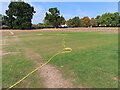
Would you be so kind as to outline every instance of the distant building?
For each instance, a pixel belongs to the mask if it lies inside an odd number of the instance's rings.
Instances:
[[[65,25],[61,25],[61,27],[67,27],[67,24],[63,24]]]
[[[41,25],[38,24],[32,24],[33,27],[37,27]]]
[[[0,28],[8,28],[8,26],[6,25],[1,25]]]

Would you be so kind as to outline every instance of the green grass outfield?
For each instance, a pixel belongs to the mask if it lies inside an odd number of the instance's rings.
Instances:
[[[58,55],[49,63],[55,66],[60,70],[62,71],[64,77],[67,79],[71,80],[71,81],[75,87],[84,86],[82,87],[95,88],[114,88],[118,86],[118,37],[117,33],[109,32],[105,31],[105,32],[100,31],[98,32],[42,32],[22,33],[15,34],[18,38],[15,40],[16,37],[10,36],[6,36],[2,37],[7,39],[7,41],[8,45],[3,46],[3,51],[8,52],[19,52],[15,54],[8,54],[3,56],[3,82],[3,87],[7,87],[13,84],[24,76],[35,68],[36,68],[35,62],[40,62],[41,60],[44,62],[46,61],[52,56],[63,49],[62,42],[63,35],[60,34],[64,33],[65,35],[66,46],[71,48],[74,50],[70,53]],[[25,88],[23,87],[36,88],[42,88],[44,87],[42,78],[38,75],[40,73],[36,72],[34,74],[30,76],[24,81],[15,87],[20,87]],[[42,57],[42,59],[36,58],[27,58],[29,57],[26,53],[26,48],[28,48],[38,54]]]

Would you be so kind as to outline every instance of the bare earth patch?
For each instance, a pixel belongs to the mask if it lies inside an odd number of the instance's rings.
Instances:
[[[45,87],[48,88],[72,88],[72,84],[70,82],[69,83],[67,79],[66,81],[63,77],[61,72],[53,66],[49,64],[47,65],[42,68],[40,69],[42,70],[38,70],[41,72],[42,77],[43,77],[45,82],[43,83],[45,83]]]
[[[20,53],[18,52],[4,52],[0,51],[0,56],[7,55],[7,54],[16,55]]]
[[[118,81],[118,77],[113,77],[112,80]]]
[[[48,64],[43,67],[41,69],[38,70],[40,72],[40,77],[42,77],[44,81],[43,83],[44,83],[45,88],[72,88],[72,84],[69,81],[64,79],[62,75],[62,72],[60,72],[57,68],[49,64]],[[41,57],[38,53],[36,53],[33,51],[31,49],[27,48],[25,49],[25,51],[28,58],[32,60],[36,59],[35,62],[36,63],[36,67],[39,67],[40,65],[44,64],[43,62],[40,61]],[[36,60],[38,60],[37,62]],[[40,62],[38,62],[39,60]]]
[[[29,48],[24,48],[26,57],[31,60],[36,60],[34,61],[38,60],[42,60],[40,59],[42,58],[40,54],[35,53],[34,51]]]

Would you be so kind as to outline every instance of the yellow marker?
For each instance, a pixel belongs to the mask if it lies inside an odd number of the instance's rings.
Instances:
[[[63,51],[63,53],[67,53],[72,52],[72,49],[70,48],[64,48]]]
[[[63,42],[62,42],[64,47],[63,51],[55,54],[56,55],[54,55],[45,63],[32,71],[25,76],[14,84],[5,90],[7,90],[12,88],[21,82],[29,76],[39,69],[40,69],[47,64],[56,56],[60,54],[67,53],[73,52],[72,51],[72,49],[70,48],[65,48],[65,41],[63,37]]]
[[[67,53],[72,51],[72,49],[70,48],[64,48],[63,51],[58,53],[54,55],[45,63],[32,71],[25,76],[17,82],[11,86],[7,89],[6,90],[13,88],[15,86],[21,82],[25,79],[30,75],[36,71],[41,68],[47,64],[56,56],[63,53]],[[69,51],[68,52],[68,50],[69,50]]]

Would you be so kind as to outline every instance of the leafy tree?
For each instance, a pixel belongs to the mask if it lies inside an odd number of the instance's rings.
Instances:
[[[118,12],[117,12],[113,13],[113,15],[111,16],[112,22],[111,21],[111,26],[118,26],[120,22],[119,21],[119,17],[120,17]]]
[[[0,14],[0,19],[2,19],[2,14]]]
[[[93,18],[91,18],[90,23],[91,26],[97,26],[97,21]]]
[[[2,20],[2,14],[0,14],[0,20]]]
[[[70,19],[66,22],[68,27],[74,26],[72,24],[72,19]]]
[[[0,27],[2,24],[2,14],[0,14]]]
[[[61,22],[61,26],[62,25],[66,24],[66,20],[64,20]]]
[[[6,25],[7,21],[6,23],[5,20],[6,16],[2,16],[2,25]],[[7,20],[7,19],[6,18],[6,20]]]
[[[75,17],[71,19],[70,18],[67,22],[67,25],[71,27],[71,26],[74,27],[79,27],[80,25],[80,21],[79,17]]]
[[[100,15],[99,15],[94,19],[98,20],[100,17]]]
[[[99,19],[98,20],[98,24],[99,22],[101,26],[119,26],[119,19],[120,17],[118,12],[114,12],[116,13],[108,13],[102,14],[102,17],[101,15]]]
[[[99,23],[103,26],[111,26],[112,18],[111,19],[112,14],[110,13],[106,13],[102,15],[98,20]]]
[[[60,25],[64,25],[66,21],[64,17],[62,15],[59,20],[60,24]]]
[[[45,25],[51,25],[49,21],[44,19],[43,21]]]
[[[19,29],[29,29],[33,26],[32,25],[31,21],[33,17],[33,13],[35,13],[34,8],[29,5],[31,4],[26,3],[22,1],[20,2],[10,2],[9,6],[7,7],[10,9],[6,10],[6,15],[8,16],[4,16],[5,23],[12,29],[14,28]]]
[[[46,22],[52,25],[54,26],[52,27],[57,27],[61,24],[63,20],[65,20],[63,16],[60,16],[60,11],[56,8],[50,8],[48,11],[50,12],[46,13],[46,17],[45,17],[44,21],[48,21]]]
[[[90,26],[90,21],[89,17],[85,16],[87,17],[83,17],[81,20],[80,18],[81,26],[86,27]]]
[[[99,14],[95,19],[97,22],[98,27],[100,24],[98,21],[99,17],[100,18]]]
[[[72,24],[75,28],[76,27],[80,26],[80,21],[79,17],[74,17],[72,20]]]

